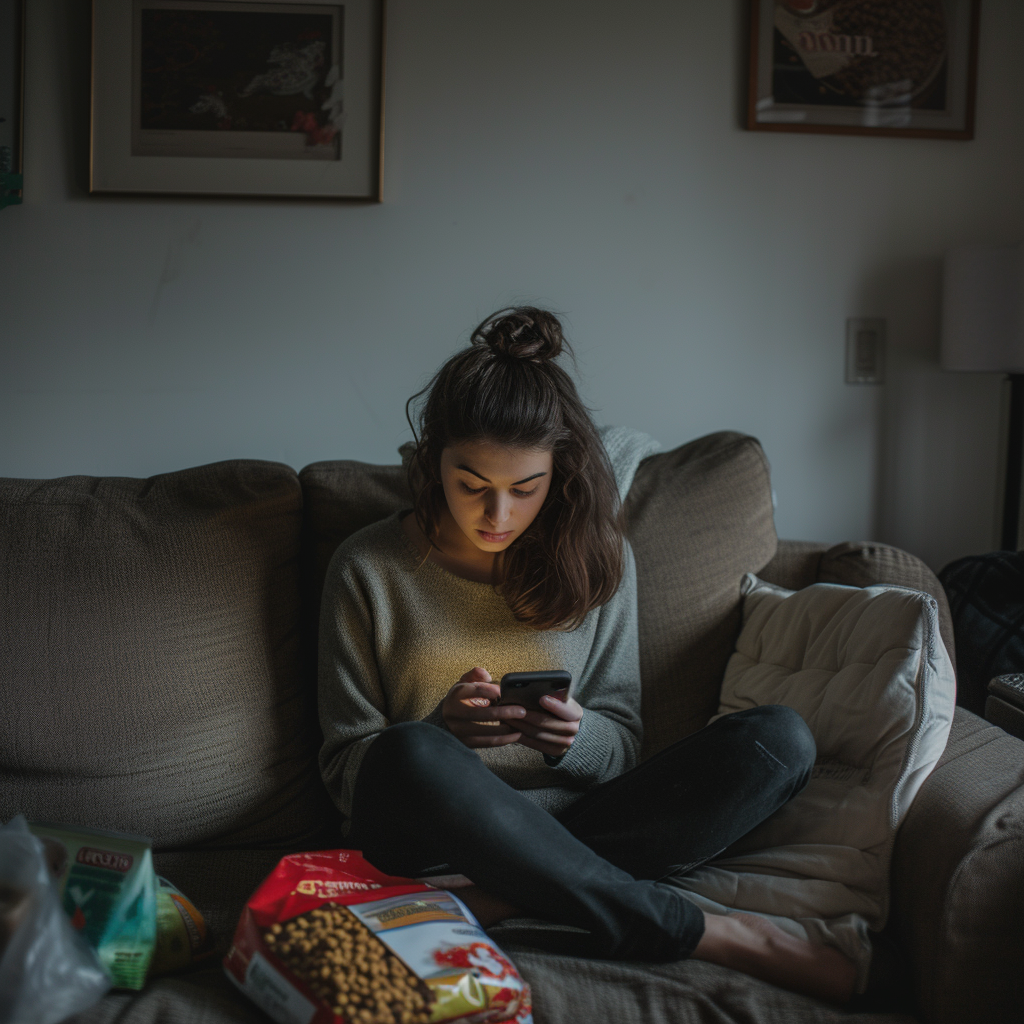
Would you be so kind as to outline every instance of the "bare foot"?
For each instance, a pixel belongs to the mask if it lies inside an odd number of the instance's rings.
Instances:
[[[787,989],[837,1003],[845,1002],[851,998],[856,978],[856,968],[853,962],[832,947],[815,944],[793,937],[766,919],[752,914],[733,913],[726,916],[705,914],[705,932],[692,957],[727,966]]]

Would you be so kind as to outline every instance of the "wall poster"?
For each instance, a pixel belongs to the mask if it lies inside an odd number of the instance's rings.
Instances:
[[[309,3],[304,0],[94,0],[91,191],[379,199],[382,121],[383,9],[381,0]]]
[[[968,139],[973,137],[978,28],[980,0],[751,0],[750,69],[747,128],[755,130]]]
[[[24,0],[0,0],[0,209],[22,203],[22,174],[24,11]]]

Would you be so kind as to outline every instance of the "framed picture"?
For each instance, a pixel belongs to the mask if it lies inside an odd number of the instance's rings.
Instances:
[[[92,106],[90,190],[94,192],[380,200],[383,117],[383,0],[337,0],[333,2],[230,0],[93,0]]]
[[[0,209],[22,202],[22,145],[24,6],[23,0],[0,0]]]
[[[752,130],[964,139],[973,139],[978,30],[980,0],[751,0],[750,68],[747,128]]]

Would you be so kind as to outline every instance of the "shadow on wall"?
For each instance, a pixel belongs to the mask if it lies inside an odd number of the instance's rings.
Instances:
[[[953,559],[995,548],[999,474],[998,467],[1002,381],[1000,375],[947,372],[939,364],[942,258],[922,258],[893,263],[878,269],[863,285],[857,306],[886,317],[888,324],[887,368],[879,409],[876,494],[873,531],[879,540],[913,551],[936,572]]]

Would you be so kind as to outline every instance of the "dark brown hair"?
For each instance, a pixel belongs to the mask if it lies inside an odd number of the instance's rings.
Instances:
[[[537,629],[575,629],[592,609],[608,601],[618,588],[623,570],[623,520],[616,484],[605,449],[569,375],[554,361],[564,349],[573,356],[557,317],[533,306],[500,310],[484,320],[473,332],[470,346],[450,358],[407,404],[406,413],[415,437],[415,449],[407,467],[417,523],[435,548],[441,514],[446,504],[440,473],[441,453],[445,447],[465,441],[488,441],[514,448],[552,451],[553,478],[545,502],[529,528],[495,559],[494,584],[517,619]],[[410,406],[425,396],[418,412],[418,433],[410,413]]]

